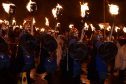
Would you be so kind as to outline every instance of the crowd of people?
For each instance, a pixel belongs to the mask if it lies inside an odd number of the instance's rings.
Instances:
[[[47,31],[39,31],[34,28],[34,32],[32,36],[31,33],[31,29],[29,28],[25,28],[15,27],[15,28],[12,26],[7,28],[3,28],[2,24],[0,24],[0,83],[3,84],[11,84],[9,83],[16,84],[43,84],[43,80],[46,80],[48,84],[81,84],[82,82],[80,79],[81,74],[83,74],[82,67],[81,67],[83,63],[87,63],[87,77],[89,81],[90,79],[90,84],[105,84],[105,80],[109,78],[110,80],[110,84],[125,84],[126,82],[126,63],[125,52],[126,44],[125,46],[126,41],[126,37],[122,36],[118,39],[114,39],[114,38],[110,41],[107,37],[103,36],[103,32],[99,30],[95,30],[90,36],[88,36],[89,32],[81,33],[81,35],[80,36],[77,30],[78,29],[71,29],[68,31],[63,32],[65,33],[54,32],[46,30]]]

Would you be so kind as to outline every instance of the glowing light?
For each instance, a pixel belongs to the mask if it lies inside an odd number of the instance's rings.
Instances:
[[[95,32],[95,26],[94,28],[93,24],[90,24],[90,26],[93,32],[94,30]]]
[[[126,27],[124,27],[123,30],[124,33],[126,33]]]
[[[115,29],[115,30],[117,33],[120,28],[116,26]]]
[[[85,21],[84,28],[84,30],[88,30],[89,26]]]
[[[40,32],[44,32],[46,30],[43,28],[41,28]]]
[[[23,25],[25,25],[27,21],[25,20],[24,19]]]
[[[74,26],[74,24],[70,24],[69,27],[71,30]]]
[[[49,21],[47,17],[45,17],[45,25],[48,26],[49,26]]]
[[[31,8],[32,4],[36,4],[37,3],[30,0],[26,6],[26,9],[30,12],[31,12],[34,10]]]
[[[113,4],[109,4],[109,12],[113,15],[117,15],[119,12],[119,7],[118,6]]]
[[[3,23],[3,20],[0,19],[0,23]]]
[[[38,30],[39,32],[39,28],[35,28],[37,32]]]
[[[12,23],[12,25],[16,25],[16,21],[15,18],[13,18]]]
[[[3,9],[4,7],[5,12],[9,14],[10,10],[10,6],[16,6],[14,4],[10,3],[2,3]]]
[[[33,24],[37,23],[36,22],[34,17],[33,20]]]
[[[105,29],[108,31],[112,30],[111,29],[111,26],[109,26]]]
[[[56,25],[56,27],[60,27],[60,23],[58,22]]]
[[[63,10],[63,7],[59,4],[57,4],[56,8],[54,8],[52,9],[52,13],[55,19],[56,17],[57,19],[57,16],[60,12],[62,8]]]
[[[81,17],[83,17],[84,18],[86,14],[86,10],[87,12],[89,10],[88,3],[80,3],[81,7]]]
[[[103,24],[99,24],[100,29],[104,29],[104,25]]]

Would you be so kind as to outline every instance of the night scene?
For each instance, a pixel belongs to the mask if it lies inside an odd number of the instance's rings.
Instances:
[[[126,0],[0,0],[0,84],[126,84],[126,23]]]

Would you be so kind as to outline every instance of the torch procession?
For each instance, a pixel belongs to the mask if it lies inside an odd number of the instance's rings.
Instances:
[[[7,0],[2,0],[0,8],[0,84],[126,84],[126,23],[126,14],[125,7],[126,1],[124,0],[116,1],[118,0],[72,0],[74,1],[65,0],[10,0],[13,2],[5,1]],[[102,20],[104,15],[104,21]]]
[[[114,28],[115,28],[115,16],[118,15],[119,11],[119,7],[117,5],[111,4],[109,6],[109,12],[111,13],[113,20],[112,28],[111,31],[110,36],[110,40],[111,40]]]

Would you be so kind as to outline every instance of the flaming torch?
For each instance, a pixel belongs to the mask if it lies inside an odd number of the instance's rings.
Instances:
[[[113,17],[113,23],[110,35],[110,40],[111,40],[113,32],[115,25],[114,23],[115,15],[118,15],[119,11],[119,7],[118,6],[113,4],[109,4],[109,11],[110,13]]]
[[[64,8],[59,4],[57,4],[55,8],[52,9],[52,13],[54,18],[57,20],[59,15],[61,12],[61,10]],[[57,24],[56,24],[55,28],[55,32],[57,28]],[[58,23],[59,22],[55,22],[57,23]]]
[[[84,37],[85,33],[85,29],[89,27],[86,26],[88,26],[85,20],[85,25],[84,23],[84,19],[87,13],[87,11],[89,11],[88,3],[80,2],[80,7],[81,11],[80,9],[82,20],[83,25],[84,24],[83,28],[81,32],[81,36],[80,40],[81,38],[80,42],[82,42],[82,38]]]
[[[9,22],[11,26],[12,24],[12,20],[14,13],[15,15],[15,11],[16,7],[15,4],[11,3],[2,3],[2,5],[6,13],[9,14]]]
[[[57,20],[57,17],[60,13],[63,8],[60,4],[57,4],[56,8],[54,8],[52,9],[52,13],[55,19],[56,18]]]
[[[49,27],[49,21],[47,17],[45,17],[45,25]]]
[[[81,16],[83,19],[86,15],[86,12],[89,10],[88,3],[80,3],[81,7]]]
[[[34,35],[34,30],[33,32],[34,28],[34,26],[35,22],[34,24],[35,20],[33,16],[33,15],[37,9],[37,6],[36,2],[34,2],[30,0],[27,5],[26,8],[32,15],[31,26],[31,35]]]

